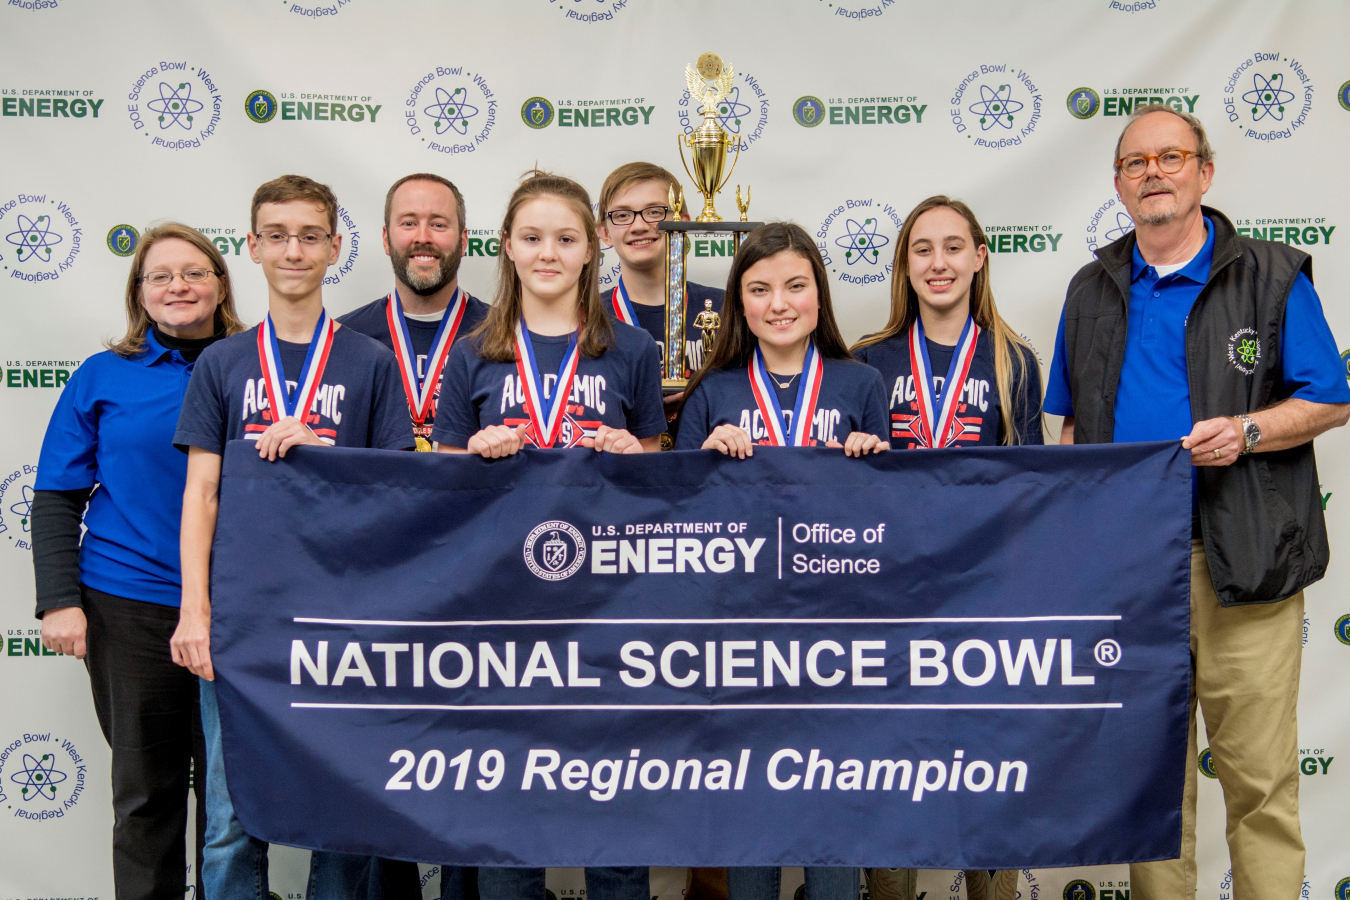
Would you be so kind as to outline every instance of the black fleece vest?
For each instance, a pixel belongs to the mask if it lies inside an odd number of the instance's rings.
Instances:
[[[1312,441],[1295,448],[1244,455],[1229,467],[1197,467],[1202,530],[1213,587],[1223,606],[1284,600],[1325,575],[1329,552]],[[1257,411],[1286,398],[1280,354],[1285,305],[1299,271],[1311,278],[1311,257],[1286,245],[1238,236],[1231,220],[1212,208],[1202,207],[1215,228],[1212,268],[1186,322],[1186,358],[1193,422]],[[1065,361],[1073,399],[1075,443],[1105,443],[1113,440],[1115,399],[1125,352],[1129,298],[1135,237],[1133,232],[1099,251],[1097,260],[1080,269],[1069,286],[1065,308]]]

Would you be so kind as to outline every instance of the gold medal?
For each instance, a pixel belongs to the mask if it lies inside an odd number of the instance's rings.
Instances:
[[[415,448],[417,452],[431,452],[433,449],[432,444],[425,438],[421,436],[415,436]]]

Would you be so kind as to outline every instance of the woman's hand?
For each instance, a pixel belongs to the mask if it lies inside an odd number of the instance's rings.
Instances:
[[[523,423],[515,428],[503,425],[493,425],[481,430],[470,438],[466,449],[468,453],[482,456],[489,459],[502,458],[516,454],[525,444],[530,423]]]
[[[742,459],[752,456],[754,444],[748,432],[737,425],[723,424],[716,427],[707,438],[700,449],[714,449],[726,455]]]
[[[78,659],[84,659],[86,652],[87,620],[82,607],[75,606],[46,610],[42,616],[41,639],[43,646],[58,653]]]
[[[874,454],[889,450],[891,445],[872,434],[861,432],[851,432],[843,445],[835,441],[826,442],[826,447],[837,448],[843,447],[846,456],[862,457],[870,453]]]
[[[215,680],[210,654],[210,616],[209,605],[204,609],[197,603],[185,603],[180,609],[180,621],[170,641],[172,661],[177,664],[186,667],[194,674],[207,680]]]
[[[630,453],[644,453],[644,448],[638,439],[628,431],[624,429],[617,429],[601,424],[593,437],[582,438],[582,446],[592,448],[598,452],[608,452],[625,454]]]

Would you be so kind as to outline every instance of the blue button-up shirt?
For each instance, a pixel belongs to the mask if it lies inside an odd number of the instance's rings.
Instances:
[[[35,485],[37,490],[71,490],[96,486],[83,521],[88,530],[83,539],[79,559],[81,583],[114,596],[178,607],[181,596],[179,539],[187,457],[174,448],[172,440],[192,368],[177,351],[164,348],[149,331],[143,353],[128,359],[109,351],[93,355],[72,375],[57,403],[43,441]]]

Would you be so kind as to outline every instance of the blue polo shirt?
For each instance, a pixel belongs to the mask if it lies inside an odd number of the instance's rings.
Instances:
[[[1155,268],[1145,262],[1136,245],[1134,249],[1126,348],[1115,401],[1114,442],[1177,440],[1189,434],[1193,428],[1185,352],[1185,326],[1192,307],[1210,274],[1214,242],[1214,224],[1206,217],[1207,243],[1183,269],[1160,278]],[[1335,342],[1312,282],[1300,272],[1287,299],[1281,337],[1282,381],[1293,397],[1319,403],[1350,403],[1350,390]],[[1045,412],[1057,415],[1073,415],[1072,398],[1065,364],[1064,316],[1062,311],[1044,406]]]
[[[114,596],[177,607],[181,598],[179,539],[187,457],[174,448],[172,440],[193,366],[176,351],[163,347],[149,331],[144,352],[128,360],[108,350],[90,357],[71,377],[57,403],[43,440],[35,486],[36,490],[71,490],[96,486],[83,520],[87,530],[82,540],[79,560],[81,583]]]

